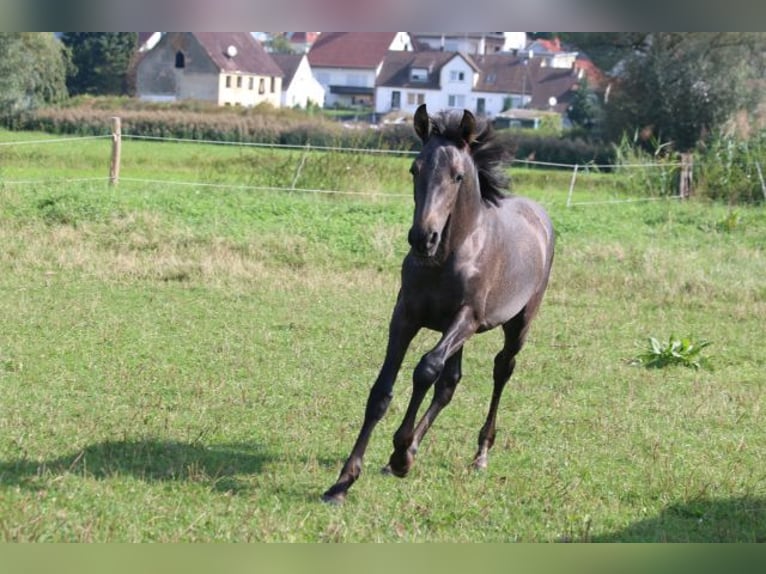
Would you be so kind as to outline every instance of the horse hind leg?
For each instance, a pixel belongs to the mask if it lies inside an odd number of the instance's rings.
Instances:
[[[474,468],[481,470],[486,468],[488,463],[488,454],[495,441],[496,435],[496,421],[498,408],[503,391],[514,371],[516,363],[516,356],[521,349],[527,334],[528,324],[523,310],[515,317],[503,325],[505,340],[504,347],[496,356],[494,360],[493,377],[493,391],[487,418],[479,433],[478,442],[478,449],[472,463]]]
[[[414,417],[408,421],[407,417],[394,437],[394,450],[384,471],[399,477],[406,476],[413,463],[420,443],[438,415],[450,402],[457,386],[462,376],[462,347],[453,356],[448,359],[442,372],[435,384],[434,394],[431,403],[413,431],[412,424]]]

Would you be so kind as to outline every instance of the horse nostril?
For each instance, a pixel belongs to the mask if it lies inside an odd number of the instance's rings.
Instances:
[[[439,240],[439,236],[438,232],[433,231],[429,236],[428,239],[427,246],[429,249],[437,245]]]

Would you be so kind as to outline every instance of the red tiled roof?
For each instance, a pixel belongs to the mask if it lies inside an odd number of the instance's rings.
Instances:
[[[259,42],[248,32],[219,33],[215,32],[194,32],[194,36],[216,65],[221,71],[234,72],[241,72],[271,76],[281,76],[284,74]],[[230,50],[230,46],[234,46],[234,50]]]
[[[375,68],[382,62],[398,32],[322,32],[312,46],[308,54],[310,64],[314,67]]]

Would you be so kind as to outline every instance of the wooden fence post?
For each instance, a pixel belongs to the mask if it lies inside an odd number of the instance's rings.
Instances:
[[[110,167],[109,180],[110,185],[117,185],[119,178],[121,155],[121,117],[112,117],[112,154]]]
[[[680,153],[681,167],[679,183],[679,194],[680,198],[685,199],[691,197],[693,194],[693,153]]]

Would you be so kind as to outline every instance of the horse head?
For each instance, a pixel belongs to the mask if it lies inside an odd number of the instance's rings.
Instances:
[[[476,137],[476,120],[470,111],[464,110],[458,121],[455,117],[449,121],[435,121],[428,114],[425,104],[421,104],[414,115],[414,128],[423,143],[423,148],[412,164],[410,171],[413,178],[415,208],[412,226],[407,237],[415,256],[426,259],[434,259],[443,249],[450,222],[461,191],[466,185],[479,189],[477,172],[471,157],[471,145]]]

